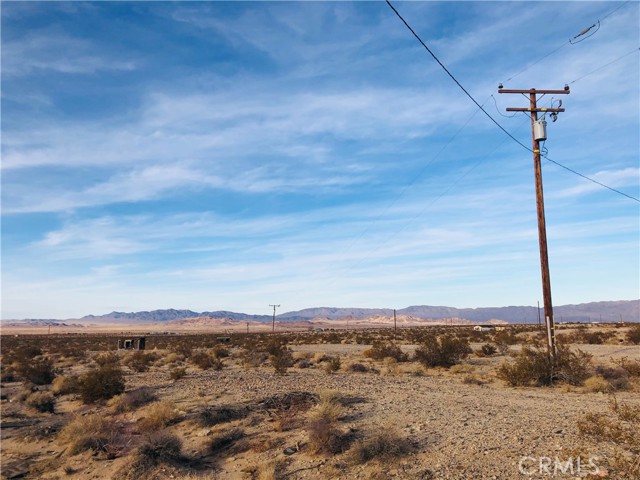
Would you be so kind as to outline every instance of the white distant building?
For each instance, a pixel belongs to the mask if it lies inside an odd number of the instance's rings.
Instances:
[[[475,331],[484,332],[490,332],[494,330],[496,328],[492,325],[477,325],[473,327],[474,332]]]

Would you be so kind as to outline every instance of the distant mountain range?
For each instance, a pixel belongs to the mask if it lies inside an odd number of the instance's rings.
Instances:
[[[166,323],[195,318],[208,318],[238,321],[269,322],[273,319],[271,315],[254,315],[225,311],[212,311],[198,312],[187,310],[166,309],[160,310],[133,312],[113,312],[103,315],[90,315],[77,319],[65,319],[65,323],[84,324],[149,324]],[[538,323],[538,308],[528,306],[518,306],[483,308],[468,308],[462,309],[440,306],[411,306],[396,311],[397,315],[427,320],[437,320],[453,318],[464,319],[473,322],[484,322],[500,320],[512,323]],[[640,322],[640,299],[630,301],[607,301],[554,307],[554,317],[557,322],[615,322],[619,321],[632,322]],[[318,319],[328,320],[353,319],[364,319],[374,317],[392,317],[394,309],[340,308],[318,307],[283,313],[276,316],[277,322],[297,322]],[[41,325],[60,324],[62,320],[42,319],[29,319],[25,320],[6,320],[2,323],[37,324]]]

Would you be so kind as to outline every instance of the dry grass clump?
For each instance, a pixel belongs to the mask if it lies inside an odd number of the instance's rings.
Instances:
[[[248,409],[226,406],[207,406],[200,411],[197,415],[196,420],[198,424],[204,427],[209,427],[245,418],[249,413]]]
[[[138,424],[140,431],[152,432],[160,430],[177,419],[178,414],[173,403],[167,400],[163,400],[154,403],[148,406],[144,413],[144,417],[139,420]]]
[[[363,364],[358,362],[353,362],[355,363],[350,363],[346,365],[345,370],[347,371],[359,373],[366,373],[370,371],[368,367]]]
[[[208,449],[210,453],[216,455],[235,444],[238,440],[242,439],[246,436],[244,431],[239,428],[230,428],[217,433],[208,442]]]
[[[169,375],[172,380],[178,380],[186,376],[186,368],[182,367],[177,367],[171,370],[170,369]]]
[[[146,387],[142,387],[135,390],[113,397],[109,402],[109,406],[112,413],[118,414],[133,411],[144,405],[156,400],[157,398],[156,393],[150,388]]]
[[[62,444],[68,446],[68,454],[73,455],[87,450],[91,450],[97,453],[104,453],[113,452],[116,448],[118,444],[117,426],[113,421],[100,414],[93,414],[85,416],[78,416],[63,427],[58,436],[58,441]]]
[[[52,393],[47,391],[36,391],[27,396],[25,402],[28,406],[32,408],[38,412],[45,413],[54,413],[55,407],[55,399]]]
[[[350,453],[351,461],[355,464],[363,464],[375,459],[381,462],[387,462],[410,453],[412,447],[408,439],[402,437],[392,428],[384,428],[355,443]]]
[[[220,370],[223,368],[223,364],[221,360],[216,356],[209,353],[201,350],[196,352],[191,355],[190,360],[193,364],[199,367],[200,369],[205,370],[211,369],[216,370]]]
[[[165,355],[162,359],[162,364],[167,365],[171,365],[183,360],[184,358],[175,352],[169,352],[169,353]]]
[[[257,480],[280,480],[285,478],[284,473],[284,463],[280,460],[272,460],[267,462],[262,463],[257,467],[253,469],[254,478]]]
[[[614,396],[610,403],[609,414],[601,413],[595,414],[589,413],[577,420],[578,431],[581,435],[593,438],[600,442],[608,441],[614,444],[616,448],[615,454],[611,464],[616,474],[615,478],[624,478],[635,479],[640,477],[640,407],[626,404],[619,404]]]
[[[152,468],[165,464],[172,465],[180,465],[186,463],[187,459],[182,454],[182,443],[176,435],[163,431],[149,435],[138,448],[134,454],[131,462],[122,469],[117,477],[123,480],[136,480],[142,478],[147,478],[152,475]]]
[[[348,447],[351,440],[350,435],[342,431],[336,426],[336,422],[345,414],[345,410],[340,401],[339,395],[333,391],[324,391],[319,393],[320,401],[316,406],[309,410],[307,428],[309,447],[312,453],[319,454],[335,454],[344,452]]]
[[[69,376],[59,376],[54,379],[51,386],[51,392],[55,395],[63,395],[75,393],[79,392],[80,381],[79,377],[75,375]]]
[[[597,375],[596,376],[592,376],[586,379],[584,383],[584,387],[586,391],[597,393],[608,393],[612,391],[612,388],[609,382],[601,376]]]
[[[514,357],[514,361],[504,363],[498,368],[497,376],[512,386],[548,386],[559,380],[571,385],[581,385],[590,375],[591,355],[579,350],[573,351],[564,345],[559,345],[554,366],[546,349],[525,347]]]

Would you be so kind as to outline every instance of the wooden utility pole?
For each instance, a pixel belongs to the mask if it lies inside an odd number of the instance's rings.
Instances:
[[[541,166],[540,141],[546,140],[546,124],[544,120],[538,122],[538,112],[557,114],[566,110],[559,108],[537,108],[537,94],[565,95],[570,93],[569,87],[565,86],[563,90],[537,90],[533,88],[526,90],[503,89],[501,84],[498,93],[515,94],[529,94],[530,108],[508,107],[506,111],[517,112],[529,112],[531,117],[532,133],[532,139],[536,196],[539,244],[543,294],[544,310],[548,341],[548,349],[550,357],[554,360],[557,352],[551,293],[547,243]]]
[[[275,331],[275,324],[276,308],[280,307],[282,305],[276,305],[270,304],[269,306],[273,307],[273,312],[272,329],[272,333],[276,332]]]

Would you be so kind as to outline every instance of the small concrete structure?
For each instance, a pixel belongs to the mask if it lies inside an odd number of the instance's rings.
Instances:
[[[145,350],[146,342],[146,337],[133,337],[135,338],[121,339],[118,340],[118,350]]]

